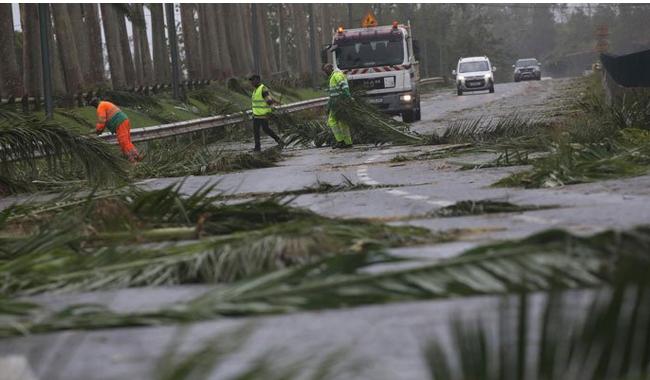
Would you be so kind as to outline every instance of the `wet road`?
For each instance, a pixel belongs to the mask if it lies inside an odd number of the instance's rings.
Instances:
[[[366,217],[398,224],[411,224],[439,231],[463,228],[468,232],[453,243],[393,250],[395,254],[429,260],[452,256],[477,245],[505,238],[520,238],[548,228],[563,228],[580,234],[590,234],[610,228],[626,228],[650,222],[650,176],[549,189],[527,190],[489,187],[497,180],[524,167],[495,168],[459,171],[458,162],[486,160],[490,156],[478,155],[431,160],[391,161],[395,156],[410,156],[433,151],[442,147],[386,147],[358,146],[348,151],[333,151],[329,148],[288,150],[289,157],[276,167],[215,176],[187,178],[183,190],[189,193],[209,182],[217,182],[219,191],[244,197],[254,194],[298,190],[318,182],[341,183],[347,178],[355,182],[386,187],[367,190],[324,194],[305,194],[294,199],[293,204],[330,216],[349,218]],[[315,365],[328,352],[343,347],[352,349],[339,364],[362,364],[360,373],[352,375],[349,369],[339,379],[426,379],[425,363],[419,353],[422,341],[447,328],[446,322],[460,311],[468,315],[484,315],[492,321],[498,317],[491,312],[496,300],[490,296],[470,299],[404,303],[261,318],[227,319],[194,324],[185,333],[182,347],[195,349],[208,337],[251,322],[255,324],[249,341],[233,357],[228,357],[213,378],[220,379],[244,367],[257,356],[270,350],[275,354]],[[165,348],[181,328],[168,326],[153,328],[121,329],[87,332],[69,332],[0,341],[0,354],[13,354],[28,364],[39,379],[103,379],[150,378]],[[458,97],[450,90],[441,90],[422,96],[422,121],[414,125],[415,130],[429,133],[443,128],[450,121],[461,118],[506,116],[513,113],[555,113],[562,107],[556,96],[571,83],[565,80],[497,84],[495,94],[479,93]],[[71,303],[94,301],[121,310],[143,310],[193,297],[209,289],[203,286],[156,289],[137,289],[42,298],[55,308]],[[489,199],[524,205],[554,205],[558,208],[525,212],[446,218],[430,218],[427,213],[458,201]],[[160,187],[179,179],[158,179],[143,182],[143,186]]]

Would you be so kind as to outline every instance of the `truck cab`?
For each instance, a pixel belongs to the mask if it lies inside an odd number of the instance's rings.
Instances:
[[[412,122],[420,119],[420,95],[418,85],[420,79],[419,70],[419,65],[415,57],[410,27],[395,22],[391,25],[370,27],[346,30],[342,27],[338,28],[333,37],[329,50],[332,54],[332,61],[335,68],[341,70],[346,74],[352,92],[362,91],[368,102],[375,105],[383,112],[393,115],[401,115],[405,122]]]

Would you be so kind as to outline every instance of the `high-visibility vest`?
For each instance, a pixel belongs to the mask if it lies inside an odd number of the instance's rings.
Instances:
[[[328,92],[330,97],[335,97],[344,94],[349,96],[349,89],[348,82],[346,76],[343,72],[339,70],[335,70],[331,75],[329,81],[329,85]]]
[[[111,133],[115,134],[117,129],[121,123],[128,119],[127,115],[118,108],[117,106],[110,102],[106,101],[101,101],[98,106],[97,111],[98,121],[97,126],[97,130],[101,130],[106,127]]]
[[[252,95],[252,110],[254,117],[263,118],[267,116],[272,113],[272,109],[270,105],[265,101],[263,94],[265,87],[263,84],[260,84],[254,91]]]

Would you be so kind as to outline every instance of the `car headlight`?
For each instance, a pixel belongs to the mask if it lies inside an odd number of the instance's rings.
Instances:
[[[413,97],[412,96],[411,94],[400,95],[400,101],[405,102],[411,102]]]
[[[492,78],[492,75],[490,74],[485,74],[484,77],[486,81],[489,80],[493,79]]]
[[[466,80],[465,79],[465,77],[461,75],[458,75],[457,78],[457,80],[462,81]]]
[[[395,77],[391,76],[392,77],[384,77],[384,87],[386,88],[390,88],[395,87]]]

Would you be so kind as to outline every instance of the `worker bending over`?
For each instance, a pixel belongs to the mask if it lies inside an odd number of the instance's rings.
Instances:
[[[141,158],[136,148],[132,143],[130,133],[131,126],[127,115],[111,102],[105,101],[101,101],[97,98],[93,98],[90,102],[90,105],[97,108],[97,115],[98,121],[96,125],[96,134],[101,134],[105,128],[112,133],[117,135],[117,140],[124,155],[130,162],[140,161]]]
[[[270,127],[268,118],[272,114],[273,110],[272,105],[280,103],[273,99],[265,85],[261,83],[260,75],[254,74],[249,77],[249,80],[254,89],[252,96],[253,127],[255,144],[254,151],[261,151],[260,132],[260,127],[269,136],[273,138],[280,147],[284,145],[280,137],[276,135]]]
[[[329,78],[329,88],[328,86],[329,99],[327,107],[328,113],[328,118],[327,122],[333,133],[337,143],[332,148],[346,148],[352,146],[352,140],[349,127],[345,122],[337,118],[335,108],[338,102],[344,98],[351,98],[350,90],[348,84],[346,76],[341,70],[334,70],[332,63],[327,63],[323,65],[322,69]]]

